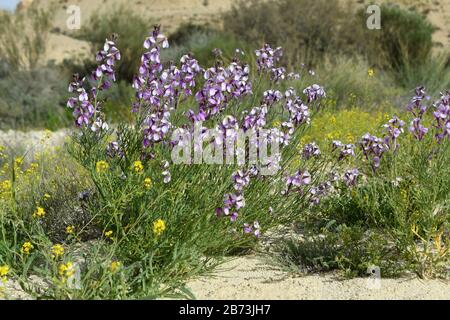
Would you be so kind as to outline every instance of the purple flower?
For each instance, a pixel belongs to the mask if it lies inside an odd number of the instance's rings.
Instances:
[[[433,114],[435,121],[434,126],[437,132],[436,132],[435,136],[439,145],[446,136],[450,140],[450,91],[447,92],[441,95],[441,99],[434,105],[435,109]]]
[[[281,47],[275,48],[277,49],[272,49],[268,44],[264,44],[263,48],[260,49],[255,51],[256,57],[256,61],[258,69],[259,72],[263,71],[272,70],[275,66],[278,61],[279,61],[283,54],[283,51]]]
[[[92,131],[97,132],[104,130],[108,130],[108,124],[100,117],[101,103],[97,96],[98,92],[110,88],[111,82],[116,80],[113,67],[116,61],[120,60],[121,56],[119,51],[116,47],[114,42],[115,36],[113,36],[113,40],[106,40],[103,50],[99,51],[96,56],[96,60],[100,63],[92,73],[92,80],[96,82],[91,91],[91,97],[86,91],[83,86],[86,78],[80,80],[78,74],[73,75],[73,81],[69,84],[68,91],[76,95],[71,97],[67,100],[67,107],[73,109],[73,115],[75,120],[75,124],[79,127],[90,126]]]
[[[324,88],[316,84],[312,84],[314,85],[308,87],[304,89],[303,93],[308,96],[308,103],[314,101],[318,100],[327,96],[326,95]]]
[[[365,157],[370,163],[372,168],[374,172],[380,165],[380,160],[383,155],[389,148],[383,140],[367,133],[362,138],[360,141],[360,146]]]
[[[302,155],[304,157],[302,158],[309,159],[313,157],[318,157],[321,153],[318,147],[315,143],[310,143],[305,145],[302,151]]]
[[[413,119],[409,128],[409,130],[417,140],[421,141],[424,137],[427,132],[428,132],[428,128],[424,127],[421,123],[421,119],[420,118],[417,118]]]
[[[405,125],[404,121],[403,121],[396,116],[393,117],[393,118],[389,120],[388,124],[383,125],[384,128],[387,134],[384,138],[384,142],[385,142],[389,149],[396,150],[397,150],[399,145],[398,146],[397,140],[400,135],[400,134],[404,132],[403,127]]]
[[[307,185],[311,184],[311,176],[308,171],[304,170],[306,171],[299,170],[292,176],[288,176],[286,180],[286,191],[283,193],[287,194],[291,191],[296,191],[300,193],[302,193],[303,192],[301,187]]]
[[[339,150],[340,150],[339,159],[339,161],[344,159],[350,156],[355,156],[355,152],[354,150],[355,146],[352,144],[343,144],[341,141],[335,140],[332,143],[332,151]]]
[[[250,182],[250,174],[243,174],[245,173],[241,170],[238,170],[238,171],[232,174],[232,178],[234,185],[234,189],[238,191],[243,191],[244,187],[246,187]]]
[[[425,89],[422,85],[421,87],[417,87],[415,90],[415,94],[416,94],[411,100],[407,107],[407,110],[411,112],[416,118],[418,118],[422,119],[423,114],[426,112],[427,107],[421,103],[424,100],[430,100],[429,96],[426,95]]]
[[[356,168],[348,170],[344,173],[343,179],[344,183],[348,186],[355,186],[357,182],[357,179],[359,175],[359,170]]]

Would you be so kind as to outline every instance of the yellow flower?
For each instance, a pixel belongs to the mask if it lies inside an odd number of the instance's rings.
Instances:
[[[145,188],[149,190],[150,189],[151,189],[152,184],[152,180],[149,178],[145,178],[144,180],[144,184]]]
[[[2,277],[6,276],[9,272],[9,266],[7,265],[2,265],[4,266],[0,266],[0,277]]]
[[[375,73],[374,69],[370,68],[369,70],[368,68],[368,75],[369,77],[373,77]]]
[[[46,193],[44,195],[44,199],[45,201],[51,198],[50,194]]]
[[[18,158],[15,159],[14,163],[16,168],[20,167],[23,162],[23,158],[18,157]]]
[[[7,281],[6,277],[9,272],[9,266],[7,265],[2,265],[4,266],[0,266],[0,280],[5,283]]]
[[[65,282],[66,279],[74,275],[75,271],[75,269],[72,262],[68,262],[66,263],[60,264],[58,270],[59,275],[62,277],[63,282]]]
[[[113,274],[114,273],[121,267],[121,263],[118,261],[113,261],[114,262],[111,262],[110,266],[110,270]]]
[[[22,253],[28,255],[34,247],[32,243],[30,242],[26,242],[22,245],[21,252]]]
[[[134,161],[133,166],[133,170],[137,173],[142,173],[144,169],[144,167],[141,161],[137,160],[138,161]]]
[[[279,120],[276,120],[272,122],[272,126],[275,127],[280,127],[281,123]]]
[[[64,253],[64,247],[62,245],[58,244],[57,244],[53,246],[52,247],[52,256],[53,258],[57,258],[63,255]]]
[[[7,191],[11,190],[12,186],[12,182],[9,180],[5,180],[0,183],[0,191],[4,192]]]
[[[37,218],[41,218],[45,216],[46,212],[45,212],[44,208],[38,206],[36,210],[33,214],[33,217]]]
[[[103,172],[107,170],[108,170],[109,166],[109,164],[105,161],[101,160],[103,161],[98,161],[96,164],[96,172],[99,173]]]
[[[114,231],[110,230],[108,231],[107,231],[104,233],[105,237],[112,239],[113,232]]]
[[[160,236],[164,231],[166,228],[166,226],[164,220],[160,219],[157,219],[153,224],[153,232],[156,236]]]
[[[69,234],[73,234],[74,232],[75,227],[72,225],[70,225],[66,227],[66,233]]]

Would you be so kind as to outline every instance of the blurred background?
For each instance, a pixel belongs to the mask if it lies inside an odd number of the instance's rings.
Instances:
[[[55,130],[72,125],[70,110],[66,109],[67,85],[73,73],[87,74],[95,64],[95,53],[112,32],[119,34],[118,46],[123,55],[118,71],[120,80],[109,94],[106,111],[113,120],[128,115],[133,95],[129,83],[136,72],[142,50],[142,41],[155,24],[161,24],[163,32],[169,36],[171,47],[163,54],[166,61],[179,59],[184,53],[192,52],[204,67],[212,65],[215,59],[211,52],[215,48],[220,48],[225,56],[232,57],[236,48],[243,49],[249,56],[266,42],[273,46],[281,46],[286,50],[282,63],[291,71],[298,71],[302,68],[315,71],[316,82],[324,86],[328,93],[328,108],[343,110],[358,108],[370,112],[402,107],[416,86],[425,85],[431,95],[450,88],[450,0],[416,0],[376,1],[381,9],[381,30],[369,30],[365,24],[369,16],[365,9],[374,1],[352,0],[268,0],[262,1],[210,0],[0,0],[0,130]]]

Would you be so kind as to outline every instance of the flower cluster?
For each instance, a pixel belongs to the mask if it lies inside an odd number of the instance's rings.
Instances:
[[[26,242],[22,245],[21,252],[22,253],[26,255],[29,255],[32,250],[33,248],[34,250],[34,245],[30,242]]]
[[[96,54],[96,59],[99,63],[98,67],[91,73],[91,79],[95,84],[90,90],[90,95],[84,87],[85,78],[80,79],[78,74],[74,75],[73,80],[69,85],[68,91],[76,94],[68,99],[67,106],[72,109],[77,127],[90,126],[92,131],[107,130],[108,126],[101,117],[101,102],[98,96],[99,91],[106,90],[111,87],[111,82],[116,81],[114,69],[116,61],[121,59],[120,53],[115,44],[116,35],[110,40],[106,39],[103,49]]]
[[[374,171],[379,168],[382,155],[389,149],[384,140],[376,137],[367,133],[361,139],[359,143],[364,156],[370,163]]]
[[[38,206],[33,214],[33,217],[36,218],[42,218],[44,217],[46,213],[44,208]]]
[[[159,219],[155,221],[154,220],[153,227],[153,232],[156,237],[160,236],[165,230],[166,229],[166,225],[164,220],[160,219]]]
[[[436,137],[438,143],[441,143],[444,138],[450,139],[450,91],[446,91],[448,92],[441,94],[441,99],[434,105],[435,109],[433,113],[434,118],[435,122],[434,126],[437,130]]]
[[[224,110],[231,100],[248,95],[252,93],[252,84],[249,80],[249,66],[240,64],[238,61],[234,61],[227,67],[218,66],[212,67],[204,71],[203,75],[205,80],[203,87],[194,95],[199,106],[197,114],[193,110],[189,110],[188,115],[192,122],[204,121]]]
[[[253,224],[244,223],[243,228],[244,233],[247,234],[253,233],[256,237],[259,237],[261,233],[260,230],[260,226],[258,221],[254,221]]]
[[[61,278],[62,282],[64,283],[66,282],[68,278],[72,277],[75,273],[75,268],[73,263],[71,262],[66,262],[68,263],[63,263],[59,265],[58,269],[58,273]]]
[[[60,257],[64,254],[64,250],[65,251],[63,246],[59,244],[55,244],[57,245],[53,245],[51,249],[52,255],[53,258],[56,259]]]
[[[255,168],[251,168],[245,172],[241,170],[236,171],[232,175],[233,186],[236,192],[224,195],[224,206],[216,209],[217,216],[229,216],[232,222],[236,221],[238,216],[238,211],[245,206],[244,189],[247,185],[248,186],[252,177],[257,175],[258,173]]]
[[[396,151],[399,146],[397,140],[400,135],[400,134],[404,132],[403,128],[405,124],[404,121],[403,121],[396,116],[393,117],[393,118],[389,120],[387,124],[383,125],[384,128],[386,132],[386,136],[384,137],[384,141],[388,148],[392,150]]]
[[[297,192],[301,194],[303,193],[303,186],[308,185],[310,185],[312,180],[311,177],[310,173],[306,170],[298,170],[294,175],[290,176],[287,177],[286,182],[286,190],[283,192],[286,194],[292,191]]]
[[[348,170],[344,173],[343,179],[344,183],[348,186],[354,186],[356,185],[359,174],[360,174],[358,169],[356,168]]]
[[[340,141],[338,140],[334,140],[332,143],[332,151],[339,150],[339,161],[351,156],[355,157],[355,150],[354,152],[355,146],[352,144],[344,144]]]
[[[424,127],[422,123],[422,119],[427,109],[426,105],[422,103],[425,100],[431,99],[426,95],[425,88],[423,86],[415,88],[415,92],[416,94],[411,100],[406,109],[413,114],[415,118],[411,122],[409,130],[418,141],[422,140],[427,132],[428,132],[428,128]]]
[[[326,93],[324,89],[324,88],[317,84],[313,84],[313,85],[308,87],[304,89],[303,93],[307,96],[308,100],[308,103],[312,101],[315,101],[323,98],[326,97]]]
[[[5,283],[7,280],[6,276],[8,275],[9,271],[9,266],[7,265],[4,265],[0,266],[0,280]]]
[[[277,49],[272,49],[269,44],[264,44],[263,48],[260,49],[255,51],[256,56],[256,60],[257,66],[259,71],[272,71],[275,69],[276,64],[281,58],[283,54],[283,51],[281,47],[275,48]]]
[[[313,157],[318,157],[321,153],[319,148],[315,142],[307,144],[303,147],[302,154],[303,158],[308,160],[309,159]]]

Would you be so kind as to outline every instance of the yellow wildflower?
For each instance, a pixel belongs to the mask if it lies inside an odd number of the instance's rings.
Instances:
[[[2,265],[4,266],[0,266],[0,277],[3,277],[7,275],[9,271],[9,266],[7,265]]]
[[[0,266],[0,279],[3,281],[1,282],[6,282],[6,277],[9,272],[9,266],[7,265],[2,265],[4,266]]]
[[[62,278],[63,282],[65,282],[67,278],[68,278],[74,275],[75,271],[75,269],[72,262],[66,262],[68,263],[63,263],[59,265],[58,272],[59,274]]]
[[[33,217],[37,218],[41,218],[45,216],[46,213],[44,208],[38,206],[36,209],[37,210],[33,213]]]
[[[99,173],[103,172],[109,169],[109,164],[105,161],[101,160],[103,161],[98,161],[96,164],[96,172]]]
[[[69,234],[74,234],[74,229],[76,228],[72,225],[70,225],[66,227],[66,233]]]
[[[113,261],[114,262],[111,262],[110,266],[110,270],[113,274],[114,273],[121,267],[121,263],[118,261]]]
[[[113,231],[111,230],[107,231],[104,233],[104,234],[106,238],[112,239]]]
[[[22,245],[21,252],[22,253],[28,255],[34,247],[32,243],[30,242],[26,242]]]
[[[44,195],[44,199],[45,201],[51,198],[50,194],[46,193]]]
[[[373,77],[375,74],[375,72],[373,68],[369,68],[371,69],[368,69],[368,75],[369,77]]]
[[[144,185],[146,189],[150,189],[152,185],[152,180],[149,178],[145,178],[144,181]]]
[[[160,236],[164,231],[166,228],[166,226],[164,220],[160,219],[157,219],[153,224],[153,232],[156,236]]]
[[[52,256],[53,258],[57,258],[63,255],[64,253],[64,247],[62,245],[58,244],[57,244],[53,246],[52,247]]]
[[[144,169],[144,167],[141,161],[137,160],[138,161],[134,161],[133,166],[133,170],[137,173],[142,173]]]

